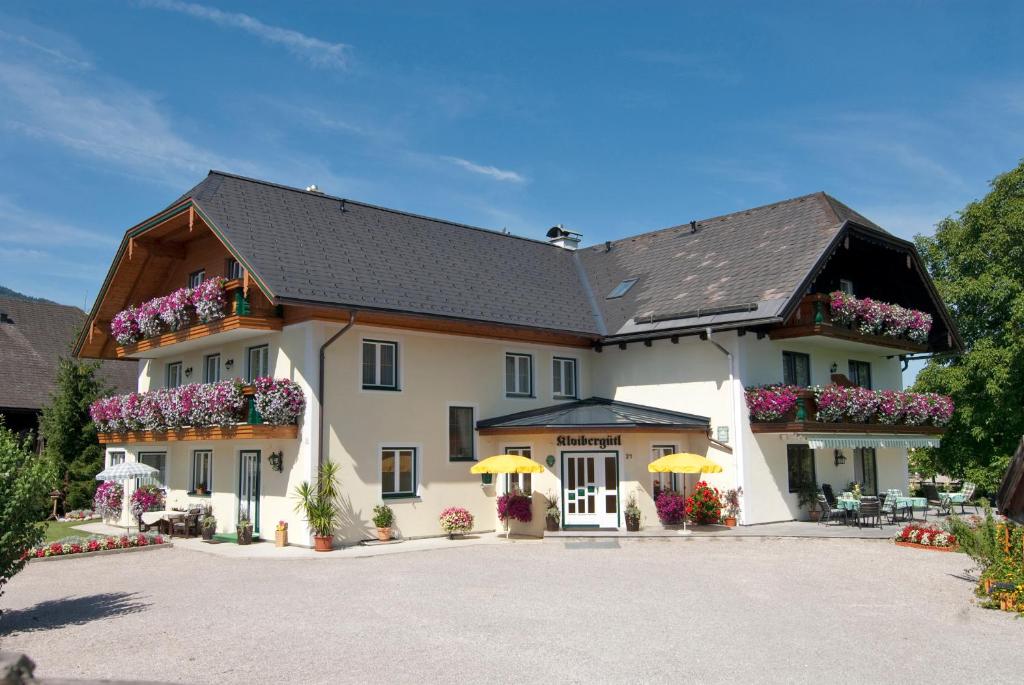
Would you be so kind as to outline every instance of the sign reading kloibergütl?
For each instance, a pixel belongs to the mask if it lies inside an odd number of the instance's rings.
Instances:
[[[558,435],[556,444],[561,447],[568,446],[574,446],[597,447],[603,449],[609,446],[621,446],[621,435],[609,435],[602,437],[593,437],[580,434],[582,435]]]

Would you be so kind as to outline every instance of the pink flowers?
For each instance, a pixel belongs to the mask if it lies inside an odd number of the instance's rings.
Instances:
[[[268,377],[260,377],[253,380],[255,391],[253,398],[254,405],[264,422],[273,425],[285,425],[295,423],[304,410],[305,406],[304,393],[298,384],[288,379],[276,379]]]
[[[188,426],[201,427],[232,425],[243,420],[246,404],[241,381],[236,379],[207,384],[191,384],[178,387],[104,398],[97,400],[90,405],[90,414],[99,432],[122,432],[132,430],[152,430],[161,431]],[[301,389],[296,389],[301,399]]]
[[[682,523],[687,513],[686,501],[682,494],[669,490],[663,490],[658,496],[655,503],[658,516],[661,522],[666,525],[671,525]]]
[[[858,299],[840,291],[836,291],[829,294],[830,308],[833,322],[839,325],[855,327],[861,332],[868,335],[881,335],[897,338],[908,339],[916,343],[926,344],[933,322],[931,315],[921,311],[905,308],[898,305],[879,302],[870,298]]]
[[[848,388],[835,385],[830,385],[815,389],[818,422],[848,422],[865,423],[874,421],[883,424],[923,425],[928,423],[941,427],[947,425],[952,418],[954,406],[951,398],[933,393],[918,393],[890,390],[874,391],[859,387]]]
[[[56,556],[63,556],[117,549],[125,549],[164,544],[165,540],[162,535],[139,533],[131,536],[125,535],[119,537],[111,536],[94,536],[84,540],[77,537],[71,537],[58,541],[28,549],[24,556],[28,558],[40,558]]]
[[[500,496],[497,501],[497,508],[498,516],[501,521],[506,522],[511,519],[526,523],[532,521],[531,499],[518,490],[514,490]]]
[[[132,493],[131,500],[131,510],[133,517],[137,519],[145,512],[155,510],[162,507],[164,503],[164,491],[156,486],[148,485],[144,485],[139,487]]]
[[[103,519],[115,519],[120,517],[122,508],[123,490],[123,486],[119,483],[112,481],[105,481],[98,486],[94,498],[94,509]]]
[[[227,298],[223,287],[227,281],[221,277],[214,277],[204,281],[194,289],[182,288],[162,297],[157,297],[117,313],[111,321],[111,332],[119,344],[128,345],[164,332],[180,330],[190,324],[194,316],[204,323],[223,318],[227,311]]]
[[[757,421],[779,421],[796,405],[798,388],[791,386],[779,385],[750,388],[746,392],[746,401],[751,417]]]
[[[450,507],[443,510],[439,517],[439,522],[443,530],[450,535],[469,533],[473,527],[474,520],[469,511],[461,507]]]

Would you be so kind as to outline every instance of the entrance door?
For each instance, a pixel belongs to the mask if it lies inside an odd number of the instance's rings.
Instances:
[[[617,528],[619,524],[618,469],[618,452],[583,453],[563,452],[562,457],[564,524],[568,526],[588,526],[610,528]]]
[[[869,495],[877,495],[877,472],[876,453],[874,448],[854,448],[854,455],[855,481],[862,484],[862,494]]]
[[[246,517],[252,522],[254,534],[259,534],[260,478],[260,450],[244,450],[239,453],[238,507],[238,518]]]

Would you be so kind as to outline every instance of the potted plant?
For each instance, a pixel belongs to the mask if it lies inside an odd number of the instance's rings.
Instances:
[[[252,543],[253,523],[244,513],[239,520],[236,527],[236,534],[237,544],[242,545],[248,545]]]
[[[211,541],[216,531],[217,519],[211,514],[207,514],[201,521],[201,535],[203,540]]]
[[[339,520],[339,507],[338,498],[339,492],[338,465],[333,462],[327,462],[320,467],[316,484],[312,485],[306,480],[296,486],[294,494],[298,501],[295,508],[307,522],[313,533],[315,550],[319,552],[327,552],[331,550],[334,532]]]
[[[207,491],[207,487],[205,483],[198,483],[195,487],[195,493],[197,496],[201,496],[205,495]]]
[[[693,493],[686,501],[685,508],[685,514],[693,523],[702,525],[719,523],[721,516],[720,494],[717,488],[713,488],[704,481],[699,481],[695,486]]]
[[[641,521],[642,517],[642,513],[638,505],[635,493],[630,495],[624,511],[627,532],[636,532],[640,530]]]
[[[373,510],[373,522],[377,529],[378,540],[384,542],[392,539],[391,530],[394,520],[394,512],[388,505],[376,505]]]
[[[284,547],[288,546],[288,523],[280,519],[275,529],[275,547]]]
[[[798,505],[802,508],[807,508],[809,519],[811,521],[817,521],[820,516],[820,513],[817,508],[818,500],[818,490],[817,486],[813,481],[805,480],[798,487]]]
[[[450,539],[454,539],[458,535],[463,535],[469,533],[472,529],[474,520],[472,515],[467,509],[460,507],[449,507],[442,511],[439,517],[439,522],[442,528],[448,535]]]
[[[730,489],[721,494],[721,505],[725,512],[723,518],[723,522],[726,527],[735,527],[737,522],[737,517],[741,510],[740,503],[740,498],[742,495],[742,487],[734,489]]]
[[[497,499],[497,511],[499,520],[506,526],[506,531],[510,534],[512,520],[528,523],[532,520],[532,505],[531,498],[523,493],[518,488],[514,488]]]
[[[549,491],[545,496],[548,502],[548,506],[545,513],[545,518],[546,530],[552,532],[558,531],[560,527],[560,513],[558,497]]]

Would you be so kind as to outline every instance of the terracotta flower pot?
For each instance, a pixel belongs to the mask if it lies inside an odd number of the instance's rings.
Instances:
[[[377,527],[377,534],[378,540],[382,542],[389,541],[392,536],[390,527]]]
[[[288,535],[287,530],[275,530],[275,547],[286,547],[288,544]]]
[[[332,550],[333,536],[314,536],[314,549],[318,552],[328,552]]]
[[[737,522],[736,517],[726,517],[722,520],[725,526],[731,528],[736,526]]]

